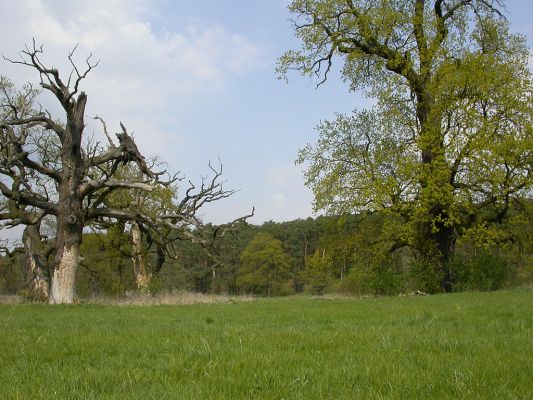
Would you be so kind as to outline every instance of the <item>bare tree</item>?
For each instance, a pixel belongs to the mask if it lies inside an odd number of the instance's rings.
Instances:
[[[43,49],[34,44],[22,51],[20,59],[7,61],[32,68],[40,75],[40,88],[51,93],[60,104],[65,116],[65,122],[61,123],[54,119],[48,111],[34,110],[34,100],[39,92],[28,85],[18,92],[6,80],[2,80],[0,106],[0,193],[17,208],[16,212],[4,213],[1,218],[8,225],[35,225],[44,217],[51,214],[56,220],[55,254],[49,299],[50,303],[72,303],[75,299],[75,278],[80,259],[80,250],[84,227],[93,222],[130,221],[158,233],[163,227],[177,231],[191,240],[206,240],[203,225],[195,212],[207,203],[229,196],[234,192],[224,190],[219,180],[221,171],[211,180],[202,184],[198,191],[192,183],[177,207],[168,214],[158,215],[143,213],[142,208],[132,209],[112,208],[105,202],[109,195],[118,190],[133,190],[150,192],[159,187],[171,185],[178,179],[177,175],[171,176],[164,171],[156,172],[148,165],[125,126],[121,123],[121,132],[116,134],[117,143],[111,137],[104,122],[103,127],[108,143],[105,147],[98,143],[90,144],[84,136],[87,96],[80,88],[80,84],[97,65],[89,56],[82,70],[73,60],[74,49],[68,56],[72,69],[66,81],[56,68],[46,67],[41,60]],[[136,179],[117,179],[117,171],[122,164],[134,164],[139,172]],[[230,224],[209,232],[216,237],[229,228]],[[43,140],[49,145],[40,147]],[[165,182],[163,176],[169,176]]]

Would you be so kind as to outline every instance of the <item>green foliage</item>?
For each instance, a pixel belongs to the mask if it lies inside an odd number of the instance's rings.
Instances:
[[[386,256],[378,253],[375,257],[356,259],[350,272],[344,281],[340,282],[338,289],[339,291],[361,295],[367,294],[378,295],[395,295],[403,291],[405,277],[400,268],[401,266],[400,262],[393,256]]]
[[[441,273],[441,288],[450,291],[452,278],[447,267],[457,239],[464,235],[472,235],[498,246],[509,238],[500,231],[500,226],[507,223],[511,210],[521,208],[531,195],[533,170],[532,79],[528,64],[530,54],[524,37],[510,33],[508,23],[496,13],[499,3],[480,1],[458,2],[453,7],[447,2],[381,2],[330,0],[293,0],[288,8],[296,15],[295,33],[302,43],[301,50],[288,52],[279,60],[278,71],[283,77],[290,68],[325,80],[333,62],[343,62],[342,76],[352,90],[362,89],[377,101],[374,109],[354,111],[352,115],[337,115],[336,120],[323,122],[318,126],[319,140],[301,150],[297,162],[306,165],[306,183],[315,193],[315,210],[335,214],[374,212],[395,216],[382,237],[390,246],[384,252],[407,246],[418,251],[420,257],[433,259],[429,269]]]
[[[301,276],[303,277],[305,283],[311,287],[314,294],[322,294],[323,290],[332,282],[332,260],[328,254],[327,257],[325,249],[322,250],[318,249],[312,255],[306,258],[306,267],[302,272]]]
[[[150,192],[141,190],[135,190],[119,188],[113,191],[105,200],[107,206],[119,209],[126,209],[142,213],[147,216],[154,217],[176,209],[178,207],[172,202],[175,200],[177,188],[170,186],[166,187],[161,185],[156,185]],[[116,173],[116,179],[120,180],[133,181],[139,180],[139,173],[138,168],[130,164],[120,166]]]
[[[395,295],[402,292],[403,277],[399,269],[399,264],[395,258],[391,257],[388,257],[381,262],[373,266],[372,272],[368,281],[369,286],[371,290],[371,293],[379,295]]]
[[[22,257],[19,255],[15,255],[13,259],[5,256],[0,257],[0,294],[15,294],[21,290],[24,286],[24,279],[22,273],[22,268],[19,267],[22,262]]]
[[[244,290],[266,295],[264,286],[254,286],[260,278],[253,273],[245,278],[240,256],[258,233],[270,235],[283,244],[280,248],[292,260],[282,279],[271,294],[287,294],[304,291],[309,293],[336,292],[360,295],[392,295],[420,290],[427,293],[441,292],[442,266],[429,257],[423,257],[415,250],[404,248],[390,252],[391,244],[405,225],[401,218],[387,213],[375,213],[371,215],[345,215],[341,217],[322,216],[315,219],[297,220],[280,223],[268,222],[260,226],[240,225],[237,232],[223,236],[214,250],[219,264],[215,264],[200,245],[184,240],[173,242],[176,259],[167,257],[164,268],[152,280],[150,290],[156,292],[163,290],[185,290],[204,293],[223,293],[236,294]],[[455,254],[449,267],[452,273],[454,290],[485,290],[511,286],[527,285],[533,283],[533,221],[529,212],[517,207],[505,224],[491,224],[488,230],[465,233],[457,244]],[[136,290],[131,261],[131,241],[125,227],[117,224],[106,231],[84,235],[83,258],[78,274],[78,295],[82,298],[94,296],[122,296],[127,292]],[[0,290],[11,293],[19,291],[24,285],[21,266],[22,257],[17,257],[14,263],[9,265],[6,258],[0,264]],[[155,254],[150,250],[146,255],[147,263],[155,262]],[[497,261],[484,269],[490,257],[496,257]],[[497,275],[496,271],[503,271],[505,275]],[[498,241],[492,240],[495,232]],[[249,284],[245,290],[243,283]]]
[[[478,290],[483,291],[498,290],[506,287],[511,280],[514,274],[512,267],[506,263],[502,256],[495,252],[490,252],[482,250],[470,257],[458,256],[454,258],[451,264],[451,268],[455,278],[456,289],[460,291],[467,290]]]
[[[124,295],[127,291],[136,289],[135,279],[131,263],[131,251],[127,237],[127,233],[121,231],[121,227],[117,224],[106,233],[92,234],[85,234],[81,248],[81,252],[83,259],[80,264],[77,279],[77,292],[80,297],[90,297],[104,295]]]
[[[422,257],[414,258],[410,266],[407,276],[406,288],[410,291],[414,291],[419,290],[423,292],[432,294],[435,293],[439,293],[442,289],[440,285],[443,273],[437,264],[433,260]]]
[[[238,277],[237,278],[237,286],[242,292],[249,293],[256,293],[270,296],[281,293],[283,286],[288,280],[292,266],[293,261],[289,255],[284,252],[283,243],[267,233],[258,233],[247,246],[241,255],[241,263]]]

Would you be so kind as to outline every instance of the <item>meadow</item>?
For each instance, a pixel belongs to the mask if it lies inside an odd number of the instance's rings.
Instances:
[[[488,293],[464,293],[447,295],[376,298],[312,298],[303,296],[247,301],[231,301],[224,304],[160,305],[145,306],[90,304],[55,306],[32,304],[0,304],[0,399],[458,399],[533,399],[533,289],[521,289]]]

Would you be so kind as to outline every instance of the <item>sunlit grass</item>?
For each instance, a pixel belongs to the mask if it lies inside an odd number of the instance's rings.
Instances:
[[[0,305],[0,398],[45,399],[236,399],[383,399],[455,398],[474,399],[533,399],[533,291],[519,290],[483,294],[473,293],[419,297],[353,299],[313,299],[302,297],[215,304],[134,307],[87,304],[72,306]]]

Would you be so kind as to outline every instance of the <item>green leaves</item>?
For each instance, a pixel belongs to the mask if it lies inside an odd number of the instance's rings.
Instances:
[[[250,292],[270,295],[275,294],[279,294],[282,284],[287,281],[293,261],[289,255],[285,253],[282,242],[278,240],[266,233],[258,233],[248,245],[242,253],[240,258],[241,264],[239,275],[237,279],[237,286],[245,292]]]
[[[343,76],[352,90],[361,89],[378,101],[375,108],[338,116],[332,121],[325,121],[318,126],[319,141],[300,150],[297,162],[306,166],[306,182],[315,194],[315,210],[336,214],[383,211],[402,217],[405,222],[397,236],[424,254],[436,254],[446,264],[458,237],[465,232],[486,232],[491,225],[502,225],[511,208],[516,207],[531,195],[533,162],[532,95],[531,74],[527,65],[530,54],[523,36],[509,34],[508,22],[501,18],[496,1],[451,2],[379,1],[303,0],[293,2],[289,8],[296,16],[295,33],[303,42],[300,51],[289,51],[279,60],[283,72],[293,69],[325,79],[333,61],[343,62]],[[490,242],[509,236],[490,234]]]

